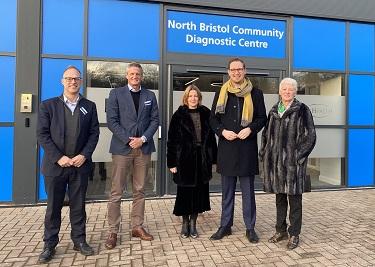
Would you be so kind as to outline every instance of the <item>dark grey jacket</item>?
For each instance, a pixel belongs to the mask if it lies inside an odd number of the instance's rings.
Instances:
[[[264,182],[264,191],[272,193],[285,193],[291,195],[301,194],[305,192],[311,191],[311,182],[309,178],[306,174],[307,163],[307,159],[314,147],[316,142],[316,134],[312,115],[308,107],[294,98],[293,102],[280,119],[278,112],[278,104],[274,105],[269,113],[267,123],[262,134],[262,141],[261,148],[259,152],[260,172]]]
[[[258,174],[259,170],[258,165],[258,156],[257,133],[262,129],[266,122],[266,113],[263,94],[261,90],[254,88],[251,92],[254,107],[253,120],[248,126],[251,130],[251,134],[246,139],[242,140],[238,138],[232,141],[226,140],[222,135],[223,129],[230,130],[237,133],[244,128],[240,124],[241,122],[243,103],[244,98],[235,96],[234,94],[228,93],[228,97],[225,112],[224,114],[215,114],[215,112],[219,91],[216,93],[211,111],[210,125],[219,138],[218,145],[217,172],[225,176],[248,176]]]

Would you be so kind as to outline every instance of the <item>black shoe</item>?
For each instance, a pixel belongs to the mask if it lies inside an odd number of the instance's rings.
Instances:
[[[291,250],[297,248],[299,244],[299,237],[298,235],[296,236],[291,236],[289,239],[287,246],[287,248]]]
[[[229,227],[219,227],[219,228],[216,233],[213,234],[210,238],[210,240],[219,240],[226,236],[228,236],[232,234],[231,228]]]
[[[254,243],[258,243],[259,239],[254,229],[249,229],[251,230],[246,230],[246,236],[249,241],[249,242]]]
[[[44,251],[39,255],[38,262],[38,263],[43,264],[48,262],[52,259],[55,254],[55,248],[53,247],[46,247],[42,250]]]
[[[276,243],[282,240],[284,240],[288,239],[288,233],[286,232],[277,232],[270,238],[269,238],[268,242],[272,243]]]
[[[83,243],[75,244],[74,245],[73,250],[78,251],[80,251],[81,254],[86,256],[90,256],[94,254],[94,250],[85,242],[81,242]]]

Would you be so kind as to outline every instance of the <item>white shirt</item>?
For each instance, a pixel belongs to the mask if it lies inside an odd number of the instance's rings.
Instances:
[[[142,91],[141,90],[141,86],[140,85],[139,90],[135,90],[132,86],[128,84],[129,91],[136,92]]]
[[[77,98],[75,102],[72,102],[64,95],[63,94],[64,102],[71,111],[72,113],[73,114],[76,107],[78,103],[79,97],[79,95]]]

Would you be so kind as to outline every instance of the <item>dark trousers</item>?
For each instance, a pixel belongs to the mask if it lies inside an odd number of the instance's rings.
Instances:
[[[242,196],[243,217],[247,230],[254,229],[256,220],[256,207],[254,189],[254,176],[241,176],[239,177]],[[233,224],[234,207],[237,176],[222,176],[222,204],[221,227],[231,227]]]
[[[288,205],[288,200],[290,205],[289,218],[290,225],[288,231],[290,236],[295,236],[299,235],[301,231],[302,221],[302,195],[294,195],[280,194],[276,194],[276,205],[277,213],[276,232],[287,232],[287,225],[286,221]]]
[[[46,247],[55,247],[59,241],[58,235],[61,227],[61,212],[66,191],[68,189],[71,229],[71,238],[76,245],[86,240],[86,222],[85,199],[88,182],[88,174],[78,174],[75,169],[70,167],[64,169],[62,176],[52,177],[45,177],[45,188],[47,195],[47,208],[45,218],[44,242]]]

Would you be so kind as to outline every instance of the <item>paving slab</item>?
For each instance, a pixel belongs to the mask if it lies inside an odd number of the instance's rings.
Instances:
[[[180,238],[181,218],[172,215],[174,200],[173,196],[146,200],[145,226],[156,239],[152,241],[143,241],[131,237],[130,228],[130,219],[131,201],[122,201],[122,222],[118,246],[111,250],[106,250],[104,246],[108,231],[107,214],[107,202],[88,203],[86,207],[87,213],[87,241],[94,247],[95,255],[86,257],[73,250],[73,245],[70,238],[69,207],[64,207],[62,211],[62,223],[59,243],[54,259],[44,266],[168,266],[174,267],[185,266],[375,266],[375,189],[355,189],[357,190],[321,191],[303,194],[303,222],[300,246],[294,250],[287,250],[285,241],[275,244],[267,243],[268,238],[274,233],[275,217],[275,196],[270,194],[256,193],[257,217],[256,230],[260,238],[259,244],[250,244],[245,237],[245,228],[242,217],[242,200],[240,194],[236,194],[233,234],[218,241],[212,241],[208,238],[214,233],[219,225],[221,209],[221,195],[211,195],[211,211],[200,215],[197,222],[199,235],[197,239],[188,238],[184,239]],[[21,207],[5,206],[0,209],[0,266],[43,266],[36,263],[43,246],[43,223],[46,207],[42,205]]]

